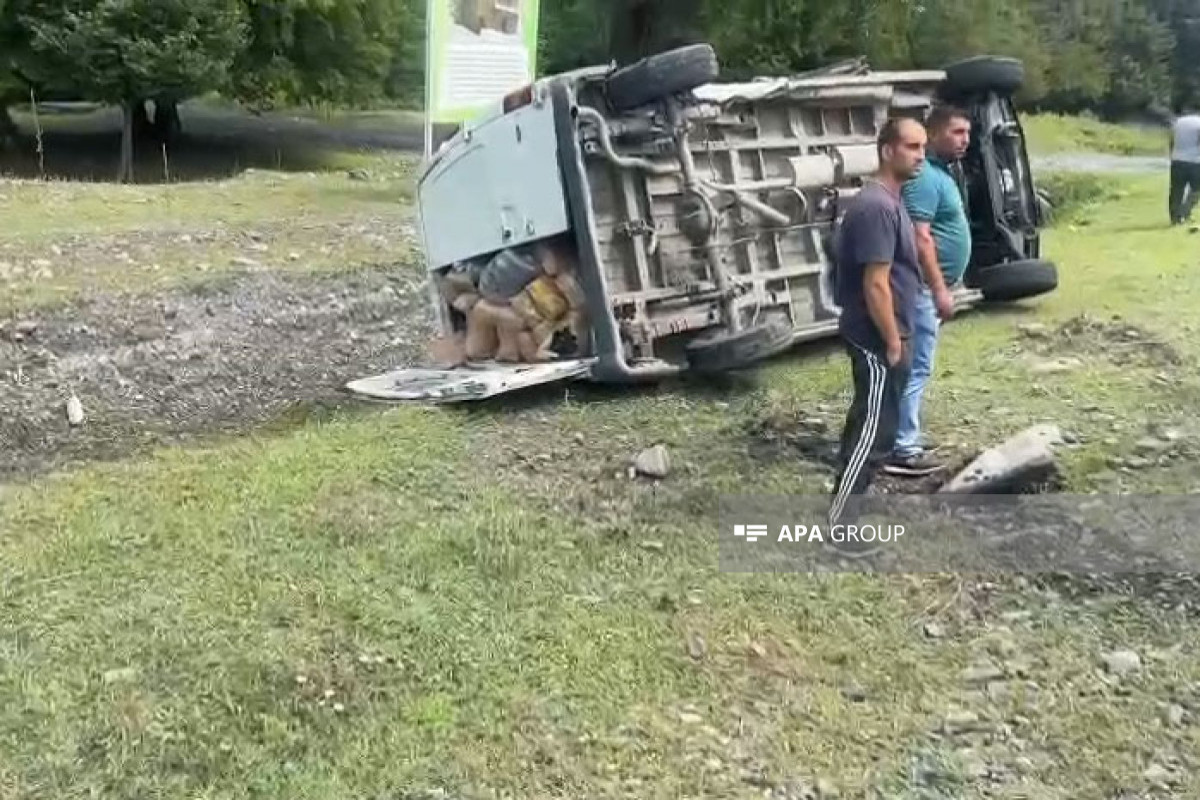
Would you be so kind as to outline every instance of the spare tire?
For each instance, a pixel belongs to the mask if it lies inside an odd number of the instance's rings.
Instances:
[[[972,282],[982,293],[986,301],[1004,302],[1038,296],[1055,290],[1058,285],[1057,267],[1051,262],[1039,260],[1022,260],[985,266],[978,269]]]
[[[744,368],[787,350],[793,344],[793,328],[788,322],[781,320],[744,329],[735,333],[724,330],[714,334],[699,337],[688,344],[686,350],[690,367],[697,372],[716,373]]]
[[[1024,84],[1024,66],[1020,60],[1006,57],[980,56],[954,63],[944,68],[946,75],[946,83],[952,92],[963,94],[992,91],[1004,94],[1013,94]]]
[[[685,92],[714,81],[720,73],[715,50],[709,44],[698,44],[672,50],[651,56],[613,73],[607,80],[608,99],[613,108],[619,111],[634,109],[674,94]]]

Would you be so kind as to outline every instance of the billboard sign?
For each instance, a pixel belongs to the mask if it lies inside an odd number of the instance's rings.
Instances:
[[[461,123],[514,90],[531,82],[536,74],[539,0],[428,0],[426,9],[428,26],[427,71],[427,116],[430,123]]]

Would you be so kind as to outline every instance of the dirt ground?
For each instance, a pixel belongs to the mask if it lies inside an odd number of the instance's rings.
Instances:
[[[20,316],[0,323],[0,482],[24,479],[83,460],[121,458],[136,450],[206,432],[244,432],[270,421],[347,401],[342,388],[347,380],[411,362],[423,352],[429,323],[424,290],[418,273],[372,268],[331,276],[289,276],[253,271],[215,286],[173,292],[150,299],[104,293],[80,304],[39,316]],[[78,428],[69,424],[66,405],[73,392],[80,399],[87,418]]]
[[[268,425],[290,425],[352,400],[342,389],[348,380],[414,362],[422,356],[430,324],[427,300],[413,248],[416,236],[403,187],[394,178],[398,154],[421,146],[420,124],[399,111],[327,120],[284,114],[253,115],[197,101],[183,106],[184,136],[166,153],[140,143],[138,184],[159,183],[168,154],[172,186],[159,189],[91,183],[112,179],[120,121],[115,110],[68,104],[42,109],[36,121],[28,108],[14,110],[22,135],[0,158],[4,177],[35,178],[43,171],[35,155],[34,125],[44,130],[46,183],[6,185],[10,225],[0,244],[0,336],[0,484],[19,482],[85,462],[117,460],[159,445],[220,433],[245,434]],[[74,395],[86,414],[82,424],[70,425],[67,408]],[[350,165],[364,176],[347,180]]]

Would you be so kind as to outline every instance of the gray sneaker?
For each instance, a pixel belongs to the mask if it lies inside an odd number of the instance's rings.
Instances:
[[[948,465],[937,459],[929,451],[923,451],[915,454],[907,455],[892,454],[882,466],[882,470],[887,474],[896,476],[917,478],[930,476],[946,469]]]

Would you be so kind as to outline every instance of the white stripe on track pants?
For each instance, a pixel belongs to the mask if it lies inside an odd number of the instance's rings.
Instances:
[[[911,361],[908,341],[904,340],[902,360],[894,367],[888,367],[885,353],[864,347],[844,337],[844,342],[851,361],[854,391],[854,397],[846,419],[841,440],[837,475],[830,510],[830,524],[840,524],[848,515],[852,520],[856,514],[855,498],[866,493],[881,465],[891,452],[896,439],[902,394],[907,383]]]

